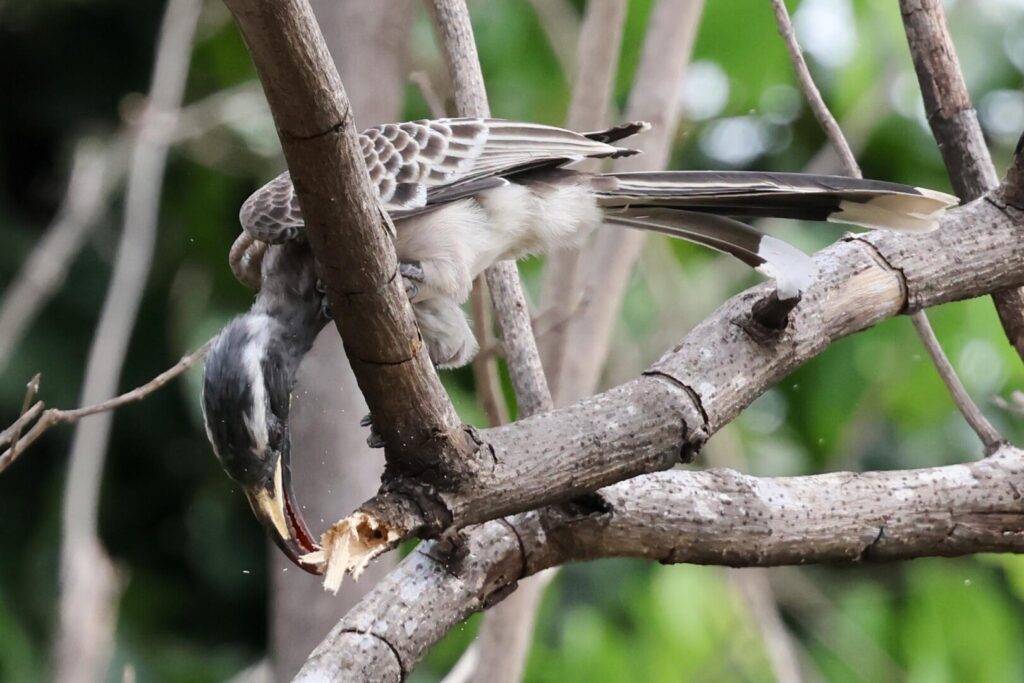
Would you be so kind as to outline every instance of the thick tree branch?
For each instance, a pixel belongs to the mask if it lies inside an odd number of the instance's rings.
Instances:
[[[835,473],[802,477],[756,478],[727,469],[696,472],[677,470],[653,474],[606,488],[571,508],[546,509],[484,524],[462,538],[462,544],[445,541],[424,543],[333,629],[300,672],[298,681],[401,680],[446,632],[473,613],[499,600],[524,576],[562,563],[616,556],[642,557],[662,562],[762,566],[832,562],[874,562],[929,556],[953,556],[976,552],[1019,552],[1024,550],[1024,452],[1007,446],[993,456],[970,464],[927,469],[868,473]]]
[[[782,335],[770,341],[750,332],[751,308],[771,291],[769,283],[744,292],[724,304],[641,377],[568,407],[480,433],[477,457],[459,462],[457,470],[423,478],[435,487],[426,493],[443,512],[425,520],[408,505],[397,508],[406,514],[387,517],[391,493],[363,507],[401,538],[416,530],[432,534],[570,498],[636,475],[669,467],[694,450],[765,391],[836,340],[904,312],[986,294],[1024,283],[1024,242],[1020,241],[1021,214],[985,199],[947,212],[936,231],[921,236],[881,232],[854,236],[816,254],[817,280],[791,315],[790,324]]]
[[[397,261],[389,227],[371,189],[347,97],[307,1],[225,0],[246,41],[268,99],[331,306],[352,368],[386,446],[389,464],[428,466],[441,452],[458,451],[466,442],[460,422],[427,356],[397,271]]]
[[[948,28],[941,0],[899,0],[910,51],[918,77],[930,126],[937,142],[955,191],[964,201],[971,201],[994,189],[998,183],[998,178],[962,73]],[[994,293],[992,297],[1007,338],[1024,360],[1024,288],[1013,288]]]

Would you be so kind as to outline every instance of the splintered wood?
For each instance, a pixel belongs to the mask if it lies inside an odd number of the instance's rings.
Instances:
[[[323,588],[336,594],[342,584],[345,573],[351,573],[354,579],[358,579],[371,560],[389,549],[400,540],[401,535],[397,530],[385,528],[377,518],[362,512],[357,512],[349,517],[341,520],[321,535],[321,548],[302,557],[303,562],[314,564],[324,568]]]

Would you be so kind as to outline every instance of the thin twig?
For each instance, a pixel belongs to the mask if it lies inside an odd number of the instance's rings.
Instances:
[[[447,116],[446,108],[442,99],[433,85],[428,74],[424,71],[415,71],[409,74],[409,80],[416,85],[433,118],[443,118]]]
[[[509,411],[502,388],[498,369],[496,353],[478,353],[472,363],[477,399],[487,416],[489,425],[493,427],[507,423],[509,419]],[[499,346],[493,331],[492,313],[488,296],[488,290],[485,278],[479,277],[475,280],[471,295],[470,304],[474,333],[482,350],[494,348]]]
[[[801,88],[810,107],[828,139],[839,156],[845,170],[846,175],[858,178],[862,177],[861,170],[848,143],[837,122],[825,103],[812,77],[798,41],[784,0],[772,0],[779,34],[783,38]]]
[[[799,45],[783,0],[772,0],[775,11],[779,32],[786,42],[793,66],[806,99],[832,145],[841,159],[848,176],[863,178],[862,172],[836,120],[825,103],[810,74]],[[924,310],[916,310],[909,315],[931,359],[958,409],[981,440],[987,454],[993,453],[1004,441],[970,397],[940,345]]]
[[[1006,442],[1005,440],[972,400],[941,347],[933,329],[921,310],[911,315],[912,321],[940,376],[950,392],[955,403],[966,420],[982,442],[986,453],[990,455]]]
[[[125,205],[124,226],[107,294],[88,359],[81,402],[86,405],[103,401],[115,393],[152,259],[159,214],[161,188],[169,145],[168,122],[180,107],[191,58],[194,33],[202,7],[202,0],[170,0],[166,9],[157,46],[149,97],[133,145]],[[103,679],[108,663],[116,614],[117,577],[103,551],[97,532],[99,493],[111,421],[110,413],[100,413],[80,424],[73,435],[64,500],[59,625],[54,667],[56,680],[86,683]]]
[[[22,412],[21,416],[0,434],[0,446],[10,443],[10,447],[0,454],[0,474],[8,467],[46,431],[57,424],[74,423],[84,417],[100,413],[113,411],[128,404],[141,401],[192,367],[203,358],[213,342],[212,338],[196,350],[180,359],[177,363],[144,384],[116,397],[90,405],[74,409],[64,409],[52,408],[44,411],[43,401],[36,402]],[[21,439],[17,436],[30,423],[33,427]],[[26,402],[35,396],[31,389],[26,395]],[[39,375],[32,378],[37,389]]]

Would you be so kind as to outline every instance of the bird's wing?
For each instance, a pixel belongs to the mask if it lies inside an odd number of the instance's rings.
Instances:
[[[610,144],[646,129],[646,123],[628,123],[606,130],[583,134],[547,125],[491,119],[464,118],[428,120],[386,124],[368,129],[359,135],[359,140],[371,182],[384,208],[394,217],[415,213],[430,205],[446,203],[504,183],[503,176],[541,166],[566,164],[586,158],[616,158],[637,152]],[[262,187],[245,202],[239,215],[243,226],[254,239],[276,243],[295,237],[292,228],[302,227],[302,216],[289,175],[286,171]]]

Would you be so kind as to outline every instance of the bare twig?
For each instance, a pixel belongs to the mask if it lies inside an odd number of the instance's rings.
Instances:
[[[775,10],[779,33],[785,39],[792,63],[805,97],[829,140],[839,155],[848,175],[859,178],[863,177],[861,170],[838,124],[825,103],[810,74],[799,45],[783,0],[772,0]],[[933,363],[951,395],[956,406],[981,441],[987,454],[994,452],[1004,441],[992,424],[987,420],[968,394],[943,350],[933,330],[924,310],[913,310],[909,315]]]
[[[507,423],[509,419],[509,412],[501,384],[495,353],[478,353],[472,363],[477,399],[487,416],[489,425],[493,427]],[[495,347],[497,343],[494,335],[490,307],[488,299],[488,290],[485,278],[478,277],[475,281],[471,295],[470,304],[474,333],[482,349]]]
[[[8,467],[47,430],[58,424],[74,423],[85,417],[115,410],[125,405],[142,400],[193,366],[204,357],[213,341],[212,338],[195,351],[183,357],[173,366],[142,385],[111,399],[75,409],[63,409],[51,408],[44,411],[43,401],[36,402],[24,410],[16,422],[0,433],[0,447],[11,444],[7,449],[0,454],[0,474]],[[29,384],[30,389],[26,394],[26,400],[31,400],[38,389],[39,377],[38,373]],[[17,437],[30,423],[32,428],[21,438]]]
[[[965,201],[974,200],[997,186],[998,178],[962,73],[948,28],[941,0],[900,0],[901,12],[910,51],[918,77],[930,127],[937,142],[955,191]],[[1006,336],[1020,357],[1024,360],[1024,289],[1017,288],[993,294],[993,300]]]
[[[1005,440],[991,423],[983,414],[968,394],[963,384],[942,349],[936,336],[923,311],[919,311],[911,315],[911,319],[939,374],[952,396],[954,402],[966,420],[982,442],[987,455],[993,453],[1004,444]]]
[[[114,395],[150,267],[159,216],[160,194],[169,142],[167,122],[180,107],[191,56],[191,45],[202,5],[201,0],[169,0],[157,45],[150,95],[132,147],[123,230],[110,283],[88,359],[81,403],[88,406]],[[114,573],[97,536],[98,499],[111,421],[110,413],[96,413],[79,425],[72,440],[64,503],[59,624],[54,666],[56,680],[89,682],[102,679],[107,667],[112,641],[117,587]]]
[[[779,34],[783,38],[801,88],[812,111],[841,160],[846,174],[853,177],[863,177],[860,168],[849,145],[838,124],[825,103],[812,77],[795,34],[786,5],[784,0],[772,0]]]

